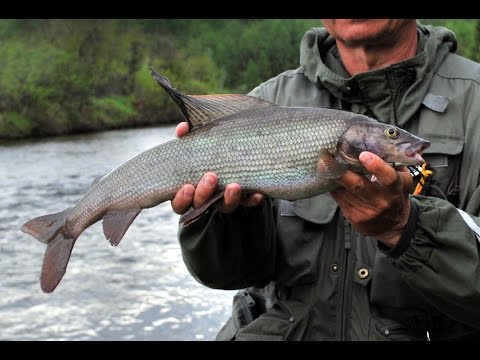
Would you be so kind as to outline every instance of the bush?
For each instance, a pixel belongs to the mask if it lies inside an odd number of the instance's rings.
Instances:
[[[229,93],[246,93],[261,82],[281,72],[298,66],[300,40],[308,28],[322,25],[319,20],[297,19],[240,20],[200,19],[132,20],[70,19],[62,20],[40,19],[0,19],[0,138],[51,135],[129,126],[151,125],[178,122],[183,118],[177,106],[152,78],[147,66],[151,65],[159,72],[168,77],[179,90],[188,94]],[[480,20],[460,20],[422,19],[421,23],[447,26],[456,33],[459,43],[458,53],[478,61],[480,57]]]

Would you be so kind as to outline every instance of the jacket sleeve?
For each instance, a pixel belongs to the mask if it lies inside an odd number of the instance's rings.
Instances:
[[[267,198],[262,205],[247,208],[240,206],[233,213],[227,214],[214,210],[187,227],[179,226],[179,238],[183,259],[189,271],[200,283],[211,288],[228,289],[238,289],[253,286],[262,287],[267,284],[274,270],[275,246],[274,222],[272,200]]]
[[[475,233],[480,225],[480,141],[478,137],[480,130],[478,115],[480,111],[480,104],[477,100],[470,108],[465,124],[465,140],[463,152],[463,162],[460,174],[461,203],[464,219],[460,210],[447,201],[432,197],[414,196],[410,198],[418,208],[416,226],[408,245],[403,247],[401,252],[383,250],[392,263],[402,274],[409,285],[440,311],[453,319],[480,329],[480,236]]]
[[[418,207],[418,216],[414,235],[405,251],[396,257],[389,256],[392,263],[402,274],[408,284],[439,310],[453,319],[480,329],[480,273],[479,242],[474,231],[464,220],[457,209],[447,201],[438,198],[417,196],[411,199]],[[476,224],[480,225],[480,218],[469,215]]]

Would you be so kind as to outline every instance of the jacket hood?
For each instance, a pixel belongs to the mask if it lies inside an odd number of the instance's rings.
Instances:
[[[433,75],[449,52],[455,52],[457,44],[454,33],[443,27],[424,26],[418,23],[419,44],[416,56],[408,60],[379,69],[359,74],[352,77],[346,71],[341,61],[335,41],[324,28],[313,28],[306,32],[301,42],[300,57],[300,64],[309,80],[321,87],[326,88],[341,103],[339,107],[345,109],[365,114],[376,118],[381,121],[402,126],[415,114],[421,105],[427,93]]]

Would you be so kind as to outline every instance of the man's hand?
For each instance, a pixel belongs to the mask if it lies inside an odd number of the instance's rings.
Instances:
[[[375,176],[375,180],[371,181],[362,175],[348,170],[343,176],[335,181],[342,187],[332,191],[331,194],[342,210],[345,217],[361,234],[373,237],[390,247],[394,247],[399,241],[410,214],[410,205],[409,194],[413,185],[412,177],[408,171],[397,171],[375,154],[368,152],[362,152],[359,158],[361,162],[370,173]]]
[[[212,172],[207,172],[201,179],[196,188],[190,184],[184,185],[176,194],[171,203],[174,211],[178,214],[183,214],[191,207],[197,208],[201,205],[213,195],[217,186],[218,178],[216,174]],[[264,200],[264,195],[257,193],[252,194],[246,198],[242,198],[240,185],[236,183],[231,183],[226,186],[225,192],[223,200],[216,205],[217,209],[226,213],[233,212],[240,204],[247,207],[259,205]],[[189,131],[188,123],[182,121],[176,128],[175,133],[177,137],[185,136]]]
[[[178,124],[175,130],[175,136],[179,138],[185,136],[189,131],[189,127],[187,122],[182,122]]]

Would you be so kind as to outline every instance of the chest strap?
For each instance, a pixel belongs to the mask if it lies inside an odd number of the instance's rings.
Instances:
[[[476,235],[477,240],[480,242],[480,228],[467,213],[462,210],[457,208],[457,209],[464,220],[465,222],[469,227]]]

